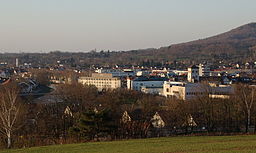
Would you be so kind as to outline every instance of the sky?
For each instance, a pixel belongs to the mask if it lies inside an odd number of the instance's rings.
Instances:
[[[58,50],[63,51],[78,52],[86,52],[95,49],[98,51],[102,50],[121,51],[136,49],[157,48],[183,42],[205,38],[211,36],[225,32],[247,23],[256,22],[256,0],[0,0],[0,52],[46,52]]]

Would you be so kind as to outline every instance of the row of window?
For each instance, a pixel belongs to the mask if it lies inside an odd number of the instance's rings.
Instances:
[[[203,95],[205,93],[201,92],[187,92],[186,95]]]
[[[119,85],[116,83],[85,83],[85,84],[98,86],[102,85],[102,86],[106,85],[107,86],[115,85],[115,86]]]
[[[93,81],[85,81],[88,83],[101,84],[112,84],[112,82],[105,82]],[[116,82],[115,81],[115,83],[116,83]]]
[[[187,92],[186,95],[201,95],[205,94],[205,92]],[[225,92],[215,92],[210,94],[219,95],[226,95],[229,93]],[[166,88],[166,92],[170,92],[169,88]],[[173,91],[173,93],[177,93],[176,94],[180,92],[176,91]]]
[[[203,92],[187,92],[186,95],[202,95],[206,93]],[[216,95],[226,95],[229,93],[225,92],[213,92],[215,93],[211,93],[209,94]]]
[[[107,81],[118,80],[115,78],[111,79],[107,79],[97,78],[87,78],[83,80],[89,80],[93,81],[94,80]]]

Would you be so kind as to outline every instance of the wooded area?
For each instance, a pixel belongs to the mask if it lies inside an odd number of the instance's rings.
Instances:
[[[198,96],[198,98],[192,101],[183,101],[173,98],[167,98],[155,95],[144,94],[140,92],[123,89],[118,89],[100,92],[93,86],[85,86],[78,84],[64,84],[58,86],[55,92],[56,103],[48,104],[33,103],[30,98],[20,98],[17,94],[17,88],[8,85],[1,88],[1,106],[0,110],[1,116],[1,137],[2,147],[28,147],[44,145],[82,142],[137,138],[155,137],[162,136],[194,134],[198,135],[221,135],[245,132],[246,133],[255,131],[256,115],[256,111],[255,107],[256,97],[255,87],[246,85],[236,85],[236,90],[234,95],[229,99],[213,99],[208,96]]]

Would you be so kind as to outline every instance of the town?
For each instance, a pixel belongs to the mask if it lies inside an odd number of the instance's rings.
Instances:
[[[40,81],[47,81],[42,84],[48,84],[53,90],[55,85],[62,84],[67,84],[78,83],[90,86],[95,86],[99,92],[121,88],[142,92],[148,94],[159,95],[167,97],[174,97],[185,100],[192,99],[205,92],[211,91],[210,96],[218,98],[227,98],[234,93],[234,89],[232,88],[232,84],[240,84],[238,83],[253,85],[255,84],[256,80],[255,70],[256,64],[248,62],[241,64],[235,64],[226,66],[218,65],[214,65],[207,63],[188,66],[188,69],[172,69],[165,67],[155,67],[135,66],[123,68],[123,66],[105,67],[94,67],[90,69],[73,69],[68,65],[66,65],[60,61],[56,61],[56,65],[45,68],[42,66],[38,66],[34,67],[31,63],[23,62],[25,63],[19,63],[19,59],[15,58],[15,65],[10,65],[6,62],[1,60],[1,69],[0,74],[1,84],[5,84],[12,80],[18,81],[21,88],[21,92],[24,94],[34,93]],[[40,79],[36,80],[36,73],[43,75]],[[207,87],[210,91],[205,91]],[[202,87],[202,84],[207,86]]]
[[[11,1],[1,1],[0,46],[0,153],[145,153],[184,153],[255,152],[256,145],[256,34],[255,9],[256,1],[251,0],[243,1],[224,1],[220,0],[210,1],[195,0],[191,1],[173,0],[160,1],[152,0],[138,0],[120,1],[116,0],[100,1],[80,0],[76,1],[62,0],[27,1],[13,0]]]
[[[87,132],[89,137],[88,140],[112,139],[107,136],[115,137],[136,138],[177,135],[183,134],[213,132],[254,132],[256,127],[253,123],[251,116],[244,116],[245,120],[236,118],[240,112],[231,112],[231,110],[242,109],[245,103],[240,103],[238,107],[229,103],[235,101],[251,100],[249,104],[253,103],[254,99],[246,97],[239,99],[236,95],[243,96],[243,92],[236,90],[243,87],[247,94],[254,94],[255,84],[255,66],[251,63],[237,64],[226,68],[208,63],[201,63],[188,66],[187,69],[171,69],[167,67],[163,67],[159,68],[155,67],[135,66],[123,68],[116,65],[108,68],[104,67],[95,67],[90,69],[80,70],[70,68],[60,61],[56,60],[56,65],[46,68],[39,66],[34,67],[32,63],[20,62],[19,58],[16,58],[12,65],[5,61],[1,61],[0,82],[2,87],[16,84],[19,89],[19,95],[26,104],[25,123],[19,124],[27,130],[16,133],[22,136],[24,140],[14,140],[24,146],[36,146],[41,143],[46,144],[52,144],[48,139],[54,139],[55,142],[60,143],[74,142],[83,139],[82,132]],[[88,130],[84,131],[79,128],[81,120],[88,123],[103,124],[96,130]],[[233,117],[225,118],[222,120],[217,116],[223,113],[239,113]],[[85,120],[99,114],[104,118],[110,118],[105,121]],[[241,113],[244,111],[252,111],[253,107],[249,108],[245,107]],[[47,142],[41,142],[44,136],[48,136]],[[217,110],[224,109],[219,105],[223,105],[227,108],[219,112]],[[33,139],[34,143],[32,145],[27,139]],[[229,125],[222,124],[222,122],[229,122]],[[87,112],[84,117],[79,115]],[[104,124],[112,124],[105,127]],[[102,127],[108,129],[102,131]],[[200,111],[207,111],[201,114]],[[250,90],[246,91],[249,86]],[[47,119],[46,122],[42,117]],[[116,122],[121,119],[120,123]],[[216,108],[211,110],[208,108]],[[212,117],[212,113],[216,115]]]

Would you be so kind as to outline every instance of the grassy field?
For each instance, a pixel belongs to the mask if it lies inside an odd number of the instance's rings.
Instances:
[[[101,142],[91,143],[77,144],[61,145],[41,147],[37,147],[25,149],[11,150],[6,150],[0,151],[0,153],[256,153],[256,136],[219,136],[211,137],[207,136],[195,137],[189,137],[183,136],[185,137],[158,138],[150,139],[143,139],[123,141]]]

